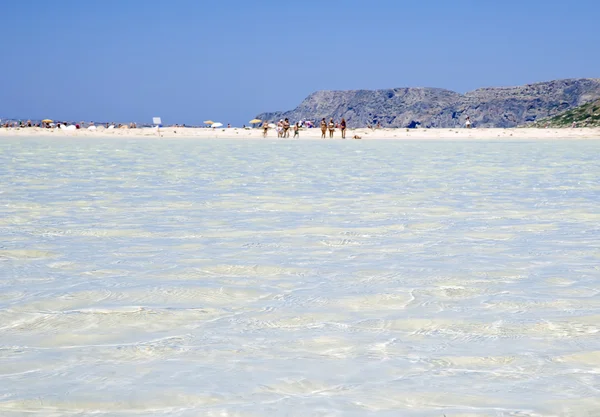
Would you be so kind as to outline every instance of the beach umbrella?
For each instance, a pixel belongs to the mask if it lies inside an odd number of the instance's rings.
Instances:
[[[210,126],[214,128],[222,127],[223,125],[222,123],[218,122],[216,123],[214,123]]]
[[[215,123],[211,120],[207,120],[202,123],[209,125],[211,125]]]
[[[41,123],[51,123],[54,121],[50,119],[45,119],[41,121],[43,122]]]
[[[257,119],[252,119],[253,120],[249,121],[250,124],[254,124],[259,123],[263,120]]]

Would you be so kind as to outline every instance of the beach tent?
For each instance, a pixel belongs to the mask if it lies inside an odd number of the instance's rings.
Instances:
[[[223,125],[222,123],[218,122],[214,123],[210,126],[214,128],[222,127]]]

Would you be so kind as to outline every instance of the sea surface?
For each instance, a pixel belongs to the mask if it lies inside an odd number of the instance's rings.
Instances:
[[[1,138],[0,143],[0,417],[125,417],[272,416],[315,417],[600,416],[600,141],[342,141],[145,139]]]

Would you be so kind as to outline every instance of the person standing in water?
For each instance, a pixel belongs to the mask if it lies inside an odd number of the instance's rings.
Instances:
[[[324,117],[321,121],[320,124],[321,131],[322,133],[321,138],[326,138],[327,124]]]
[[[298,121],[294,126],[294,134],[293,138],[299,137],[300,124]]]
[[[345,139],[346,131],[346,121],[343,117],[340,123],[340,127],[342,138],[343,139]]]

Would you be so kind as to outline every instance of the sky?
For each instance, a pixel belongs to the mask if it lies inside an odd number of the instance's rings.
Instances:
[[[463,93],[480,87],[509,86],[566,78],[600,78],[600,1],[596,0],[344,0],[75,0],[1,0],[0,5],[0,83],[0,117],[150,123],[156,115],[166,124],[198,125],[208,119],[240,127],[261,112],[293,109],[309,94],[318,90],[345,90],[413,87],[440,87]]]

